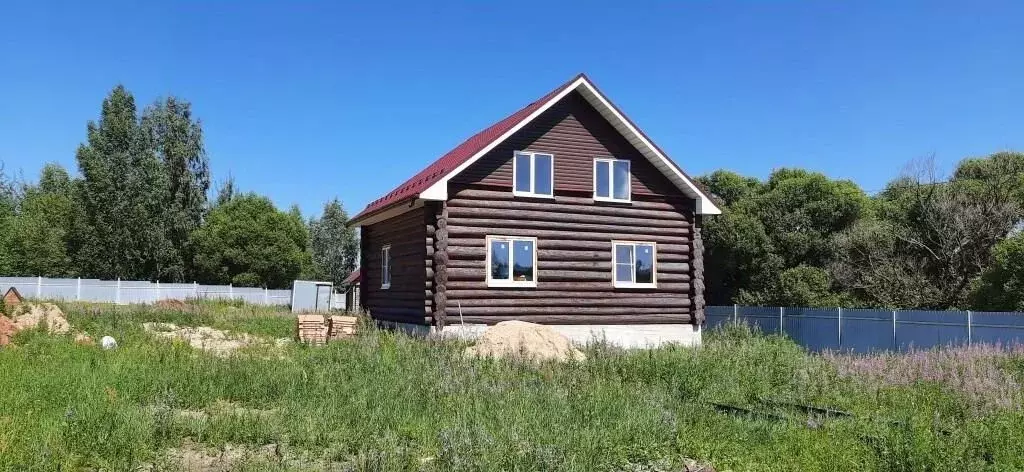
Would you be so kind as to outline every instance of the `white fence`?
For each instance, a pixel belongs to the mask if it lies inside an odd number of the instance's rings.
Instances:
[[[5,291],[13,285],[23,297],[77,301],[107,302],[121,304],[145,304],[167,299],[218,299],[241,300],[249,304],[278,305],[287,306],[291,304],[292,290],[271,290],[260,288],[238,287],[233,286],[151,282],[143,281],[47,278],[41,277],[0,277],[0,290]]]

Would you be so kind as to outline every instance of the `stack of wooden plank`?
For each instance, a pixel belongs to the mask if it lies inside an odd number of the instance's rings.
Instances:
[[[354,316],[330,316],[328,322],[329,326],[328,335],[329,340],[339,339],[349,337],[355,335],[358,318]]]
[[[321,345],[325,344],[327,339],[328,329],[324,316],[315,314],[301,314],[297,316],[297,337],[299,341],[315,345]]]

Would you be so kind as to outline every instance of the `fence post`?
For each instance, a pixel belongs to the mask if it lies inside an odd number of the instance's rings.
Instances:
[[[893,349],[898,351],[897,334],[897,321],[896,317],[897,313],[896,310],[892,310],[892,329]]]
[[[156,282],[156,300],[154,301],[159,301],[160,299],[160,283],[158,279]]]
[[[263,305],[269,305],[269,295],[268,290],[265,286],[264,291]]]
[[[972,343],[972,319],[973,315],[971,310],[967,310],[967,326],[968,344],[971,345]]]
[[[233,286],[230,282],[229,285],[229,299],[233,300],[234,299],[233,292]]]
[[[36,299],[41,299],[42,277],[37,275]]]
[[[117,279],[116,285],[115,304],[120,304],[121,300],[121,281],[119,277]]]
[[[198,300],[199,298],[199,293],[198,284],[195,280],[193,283],[194,290],[193,288],[193,298]]]
[[[784,308],[780,306],[779,309],[779,319],[780,323],[779,328],[779,334],[784,334]]]
[[[734,323],[738,323],[738,304],[734,304],[734,308],[733,319]]]
[[[838,330],[838,347],[841,348],[842,346],[842,307],[839,307],[838,310],[837,326]]]
[[[79,277],[77,278],[76,297],[76,301],[80,301],[81,299],[81,278]]]

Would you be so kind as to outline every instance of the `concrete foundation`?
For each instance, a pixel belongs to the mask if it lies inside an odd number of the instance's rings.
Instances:
[[[645,325],[547,325],[579,346],[603,342],[622,348],[650,348],[670,344],[686,346],[696,346],[702,343],[702,331],[700,327],[690,324],[647,324]],[[462,324],[450,325],[439,331],[436,327],[398,323],[386,323],[385,326],[413,335],[431,335],[471,340],[481,336],[488,326],[480,324]]]

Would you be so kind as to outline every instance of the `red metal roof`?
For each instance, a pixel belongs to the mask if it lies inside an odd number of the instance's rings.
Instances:
[[[344,279],[341,285],[344,286],[352,285],[360,282],[361,276],[361,268],[356,268],[351,274]]]
[[[391,206],[413,198],[443,178],[452,170],[468,160],[499,137],[513,128],[583,75],[580,74],[542,97],[500,121],[474,135],[441,157],[411,178],[384,196],[369,203],[352,221],[356,221]]]

